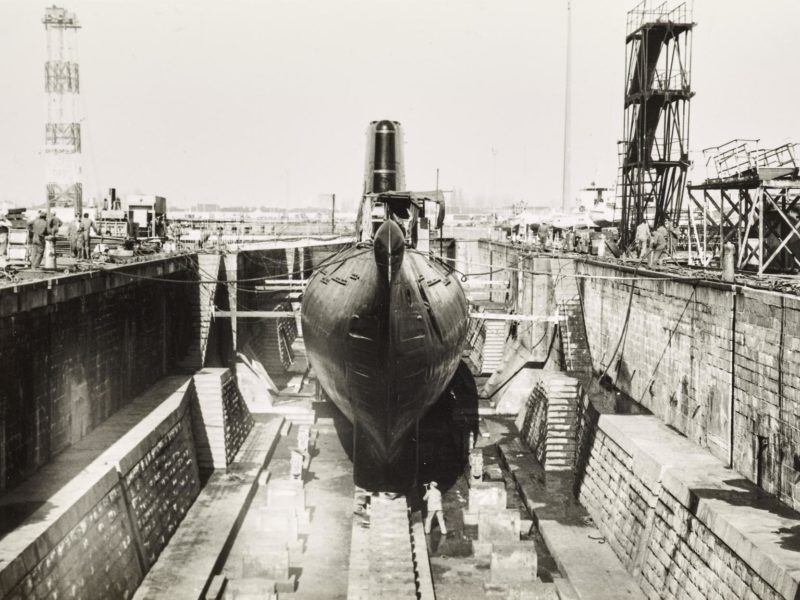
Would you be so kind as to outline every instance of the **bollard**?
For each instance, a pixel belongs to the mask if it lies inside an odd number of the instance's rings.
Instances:
[[[52,236],[45,236],[44,261],[44,269],[53,270],[57,269],[57,264],[55,246],[55,238]]]
[[[724,244],[721,260],[722,276],[722,281],[732,283],[735,281],[734,272],[734,262],[735,248],[733,243],[729,242]]]

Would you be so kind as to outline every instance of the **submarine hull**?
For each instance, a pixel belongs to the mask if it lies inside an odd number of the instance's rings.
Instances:
[[[414,482],[415,470],[413,442],[418,421],[445,391],[459,364],[467,331],[468,313],[465,295],[457,279],[444,267],[421,252],[408,250],[390,274],[382,268],[369,245],[358,245],[344,251],[316,272],[308,282],[303,300],[303,334],[310,363],[323,389],[354,426],[354,476],[359,486],[385,491],[403,491]]]

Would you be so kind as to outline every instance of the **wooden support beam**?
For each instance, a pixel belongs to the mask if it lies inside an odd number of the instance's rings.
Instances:
[[[564,316],[532,315],[505,313],[472,312],[468,315],[472,318],[484,320],[511,321],[542,322],[559,322],[565,320]]]
[[[504,289],[509,288],[509,280],[468,280],[462,283],[462,287],[466,290],[477,290],[494,288],[495,289]]]
[[[296,312],[292,311],[237,311],[233,313],[230,311],[215,310],[214,313],[214,318],[229,318],[233,317],[238,319],[247,318],[282,318],[293,317],[300,314],[300,310]]]

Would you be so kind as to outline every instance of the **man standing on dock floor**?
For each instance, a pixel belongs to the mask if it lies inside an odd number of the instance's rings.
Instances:
[[[438,489],[438,483],[432,480],[428,485],[423,499],[427,504],[427,513],[424,525],[425,534],[430,534],[433,518],[436,517],[442,536],[448,535],[443,515],[442,504],[442,497],[441,493]]]

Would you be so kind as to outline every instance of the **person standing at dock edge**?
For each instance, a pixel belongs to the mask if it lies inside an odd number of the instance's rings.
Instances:
[[[441,493],[438,489],[438,485],[436,481],[432,481],[426,486],[427,489],[423,499],[426,503],[427,509],[427,513],[424,525],[425,534],[430,534],[433,518],[436,517],[440,530],[442,535],[446,535],[447,531],[443,515],[442,504],[442,498]]]
[[[651,234],[649,226],[644,219],[640,219],[639,225],[637,226],[635,236],[636,245],[638,250],[638,257],[642,260],[647,257],[650,252],[650,246]]]
[[[38,269],[42,260],[44,249],[45,237],[48,229],[44,211],[40,211],[37,217],[30,225],[30,254],[31,268]]]
[[[652,253],[650,256],[650,266],[653,266],[653,264],[660,265],[663,259],[664,253],[670,254],[673,248],[672,237],[674,235],[671,228],[671,223],[668,221],[657,228],[652,239]]]
[[[84,213],[81,222],[82,232],[82,236],[80,240],[79,249],[80,258],[89,259],[91,255],[91,233],[94,228],[94,221],[90,218],[89,213]]]

